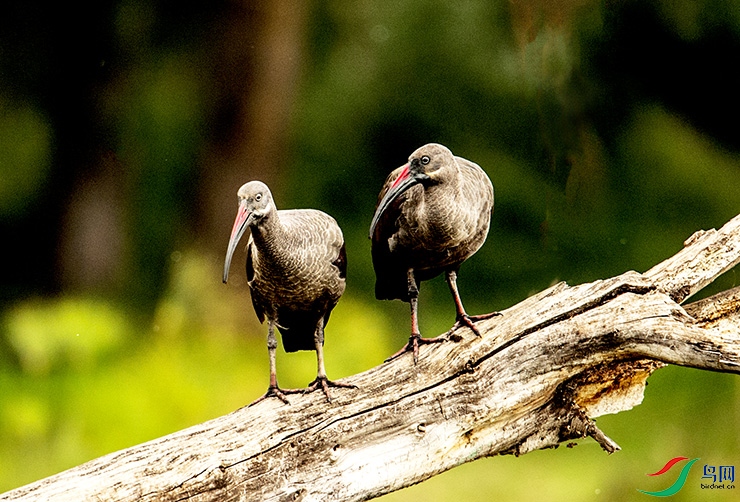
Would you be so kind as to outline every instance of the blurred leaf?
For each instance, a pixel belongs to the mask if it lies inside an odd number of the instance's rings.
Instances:
[[[34,204],[49,176],[51,165],[52,131],[43,114],[32,106],[6,103],[0,95],[0,218],[12,217],[16,218]]]
[[[102,300],[77,298],[67,298],[60,301],[34,301],[22,303],[7,312],[5,319],[8,343],[16,353],[24,371],[34,375],[43,375],[61,367],[68,366],[79,369],[95,364],[104,356],[111,353],[120,346],[132,330],[128,320],[121,312]]]

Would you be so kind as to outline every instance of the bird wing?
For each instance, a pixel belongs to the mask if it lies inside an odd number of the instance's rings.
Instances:
[[[262,300],[257,289],[252,287],[252,283],[255,274],[252,253],[253,243],[250,235],[250,238],[247,247],[246,271],[248,283],[250,287],[250,294],[254,310],[261,324],[264,320],[265,316],[264,313],[264,309],[262,306]]]
[[[346,246],[343,242],[340,249],[339,254],[336,259],[331,263],[338,268],[339,272],[339,277],[343,279],[346,278],[347,264]]]
[[[494,189],[491,181],[486,172],[477,164],[464,158],[455,156],[462,174],[467,183],[463,183],[465,188],[477,191],[476,187],[486,187],[486,193],[466,193],[468,200],[478,200],[486,204],[490,203],[490,210],[493,210],[494,200]]]
[[[281,220],[288,231],[292,233],[292,245],[295,252],[301,253],[306,257],[310,257],[312,261],[327,265],[337,265],[340,273],[340,277],[344,277],[346,270],[346,255],[344,239],[341,229],[335,219],[322,211],[310,209],[303,209],[299,210],[280,210]],[[339,262],[344,262],[343,267],[338,266]]]
[[[276,311],[278,322],[278,328],[282,335],[283,345],[286,352],[315,349],[314,333],[318,322],[323,317],[324,327],[328,322],[329,315],[344,291],[347,263],[346,250],[341,229],[334,218],[323,212],[311,209],[280,210],[280,220],[290,234],[290,250],[297,268],[294,273],[303,278],[299,283],[307,288],[312,288],[320,294],[312,305],[278,305]],[[280,294],[290,295],[292,291],[284,291]]]

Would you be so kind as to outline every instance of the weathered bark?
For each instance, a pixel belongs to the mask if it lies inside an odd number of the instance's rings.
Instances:
[[[617,277],[573,287],[560,283],[479,324],[480,339],[466,328],[451,334],[449,342],[423,347],[416,367],[408,355],[344,380],[359,389],[336,389],[332,404],[320,393],[292,397],[290,407],[273,399],[147,443],[117,452],[2,495],[1,500],[363,500],[391,492],[480,457],[501,454],[521,454],[590,435],[609,453],[620,448],[593,423],[593,417],[629,409],[642,401],[646,377],[666,363],[740,374],[740,288],[682,307],[678,304],[740,261],[740,215],[718,230],[696,233],[679,253],[643,274],[631,271]]]

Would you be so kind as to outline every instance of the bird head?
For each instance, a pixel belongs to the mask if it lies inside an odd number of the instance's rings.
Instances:
[[[274,208],[274,204],[270,190],[264,183],[257,181],[252,181],[245,184],[239,189],[237,194],[239,203],[237,215],[234,222],[227,250],[224,267],[223,282],[227,282],[230,266],[234,252],[238,243],[248,227],[258,225]]]
[[[407,162],[409,176],[418,180],[417,182],[427,186],[440,183],[443,181],[442,177],[446,167],[453,165],[455,161],[453,154],[449,149],[442,145],[434,143],[430,143],[421,147],[412,153]],[[400,183],[397,178],[396,183]]]
[[[390,186],[378,204],[372,220],[369,234],[372,239],[376,225],[387,208],[403,193],[417,184],[428,186],[443,183],[444,168],[454,164],[455,160],[451,151],[443,145],[431,143],[419,148],[411,154],[407,162],[401,169],[397,177],[392,181]]]

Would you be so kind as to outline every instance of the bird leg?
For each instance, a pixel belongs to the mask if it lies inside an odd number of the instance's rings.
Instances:
[[[483,320],[496,316],[501,315],[499,312],[494,312],[487,314],[472,316],[468,315],[465,310],[459,294],[456,282],[457,275],[456,271],[446,271],[446,280],[455,302],[457,314],[456,317],[456,322],[448,332],[449,335],[463,325],[467,326],[469,328],[474,332],[476,336],[481,337],[481,335],[474,323]]]
[[[309,384],[308,388],[303,393],[308,393],[314,391],[321,387],[328,401],[332,402],[331,396],[329,391],[329,387],[346,388],[358,388],[354,385],[331,381],[327,378],[324,363],[323,347],[324,337],[324,318],[322,317],[319,321],[314,337],[317,356],[317,376],[315,380]]]
[[[418,324],[418,300],[419,290],[415,280],[413,269],[409,268],[407,273],[409,300],[411,311],[411,334],[407,343],[403,348],[385,360],[387,362],[392,360],[409,351],[413,352],[414,365],[418,362],[419,345],[425,344],[440,343],[446,340],[443,338],[422,338],[420,332]]]
[[[249,405],[250,407],[264,400],[269,397],[276,397],[286,404],[290,404],[285,395],[286,394],[298,393],[302,390],[292,389],[281,389],[278,387],[276,373],[276,357],[277,341],[274,329],[274,321],[268,319],[268,338],[267,342],[270,365],[270,382],[266,394],[254,401]]]

